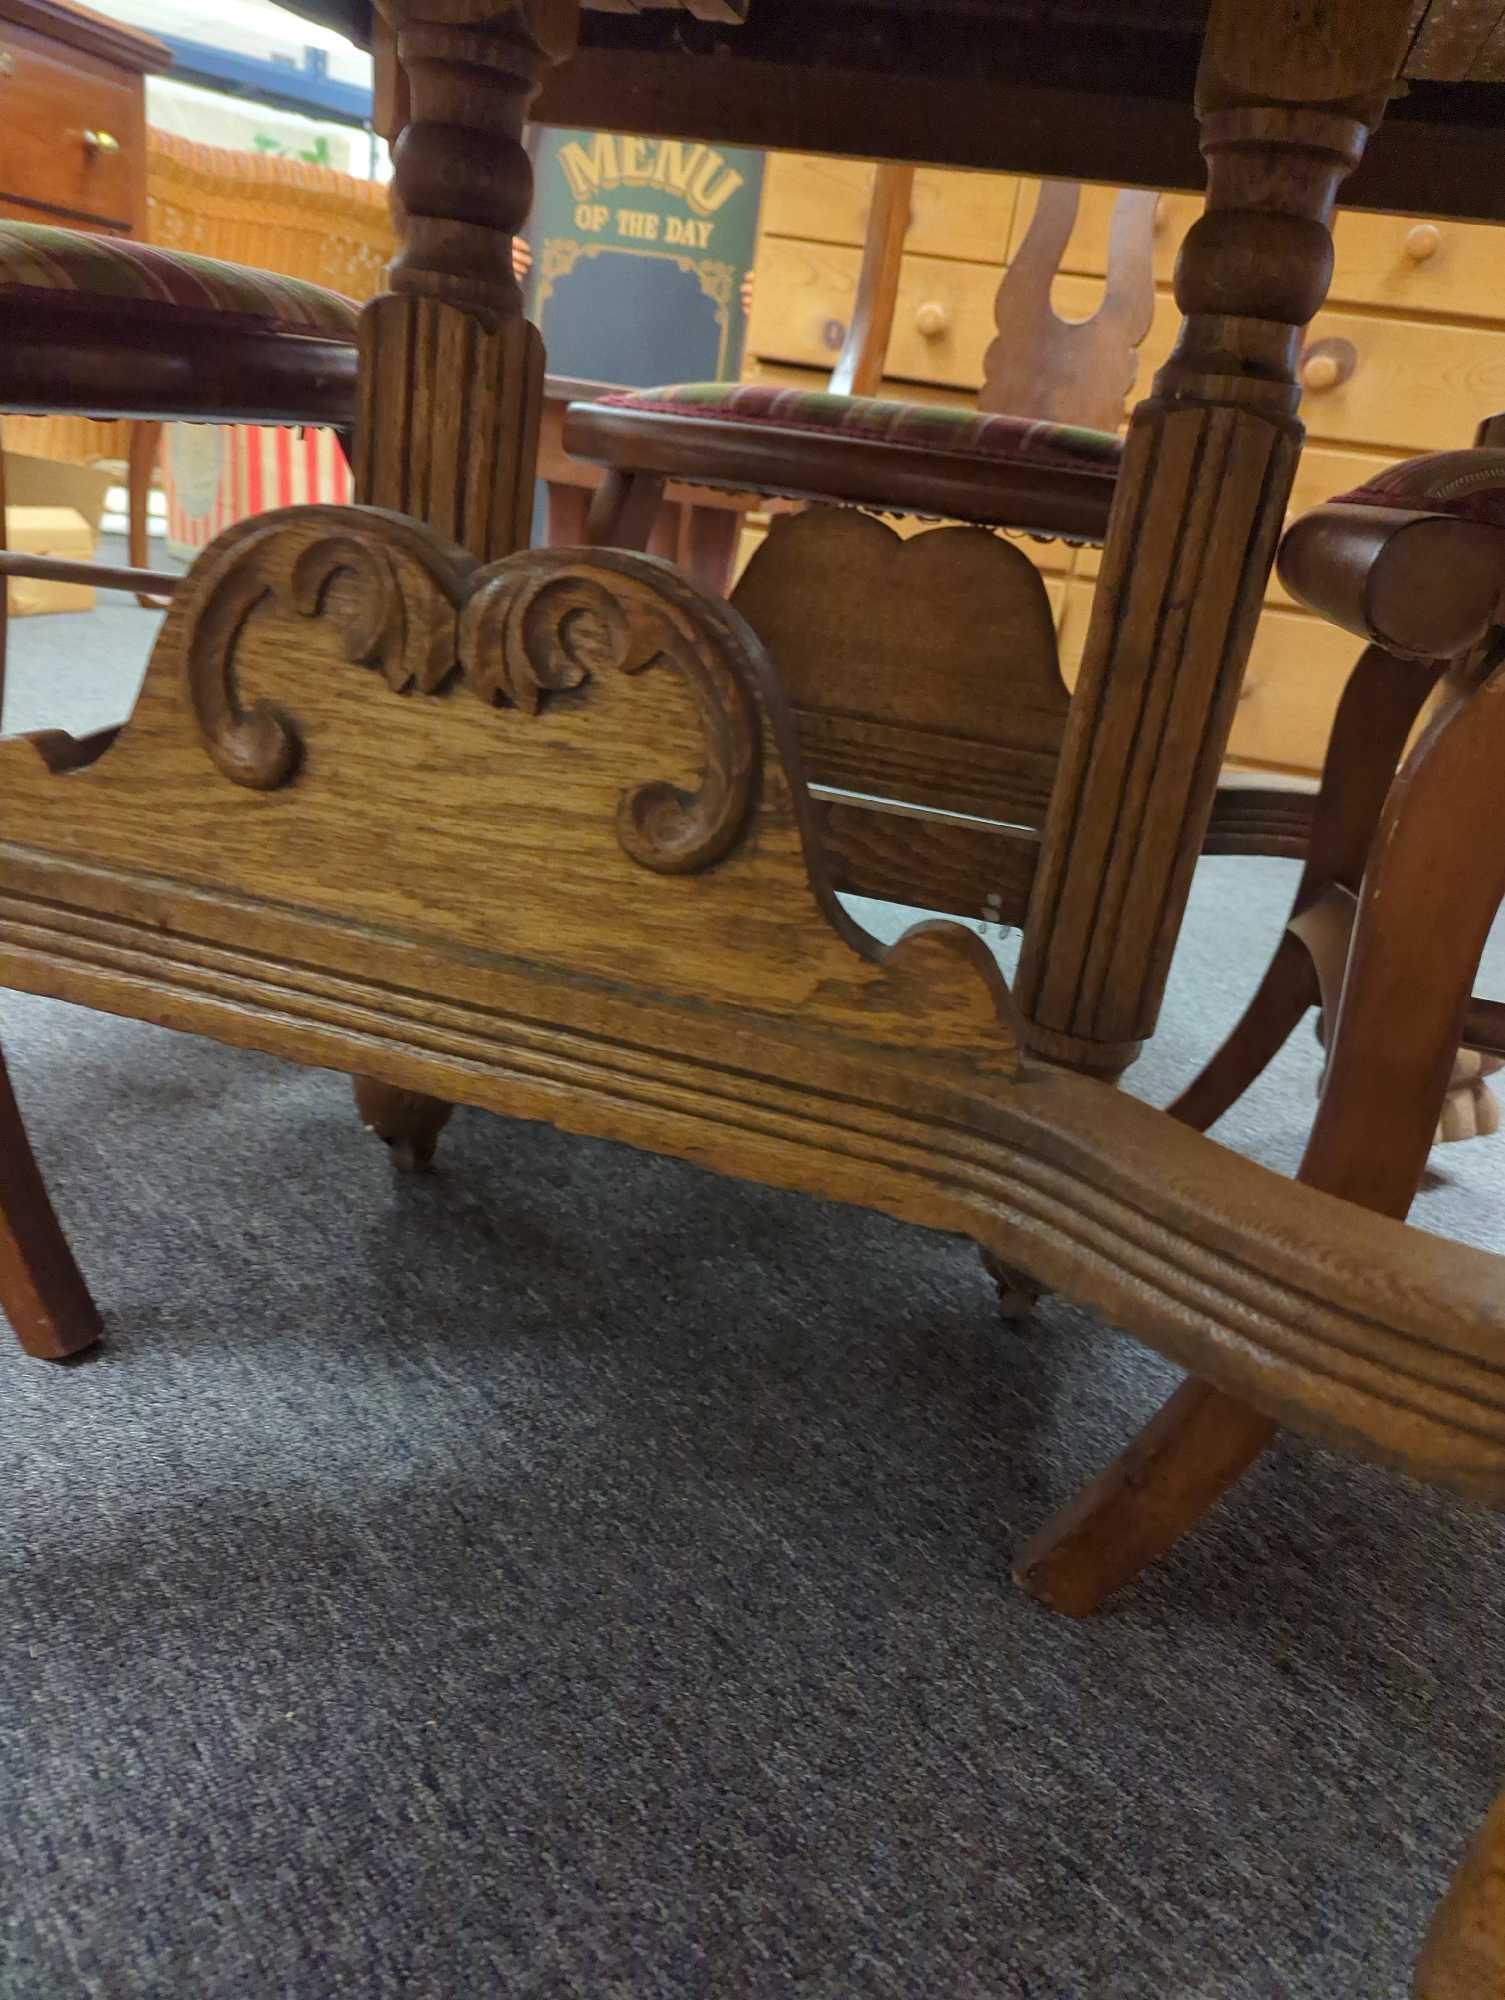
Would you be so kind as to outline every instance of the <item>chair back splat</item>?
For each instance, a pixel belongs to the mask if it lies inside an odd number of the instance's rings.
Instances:
[[[1149,190],[1125,190],[1117,199],[1112,222],[1104,297],[1092,318],[1079,322],[1064,321],[1055,311],[1050,294],[1078,212],[1081,188],[1071,182],[1043,181],[1031,226],[1003,277],[995,299],[996,336],[986,352],[978,410],[1109,431],[1118,429],[1137,373],[1139,347],[1149,331],[1154,312],[1153,249],[1157,195]]]

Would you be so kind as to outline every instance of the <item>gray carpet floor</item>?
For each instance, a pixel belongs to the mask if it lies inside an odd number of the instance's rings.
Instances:
[[[991,1996],[1011,2000],[1399,2000],[1431,1905],[1504,1776],[1501,1533],[1492,1518],[1297,1442],[1285,1442],[1176,1556],[1088,1625],[1054,1620],[1009,1584],[1010,1549],[1148,1416],[1175,1378],[1158,1359],[1059,1300],[1021,1331],[1002,1327],[969,1246],[861,1213],[719,1180],[693,1168],[475,1113],[454,1121],[434,1176],[403,1180],[354,1122],[342,1079],[8,994],[0,1027],[58,1204],[110,1323],[97,1360],[49,1369],[0,1338],[0,1992],[6,2000],[615,1996]],[[1293,878],[1283,863],[1204,864],[1160,1035],[1132,1087],[1162,1102],[1218,1041],[1277,934]],[[153,618],[125,608],[15,627],[7,726],[97,726],[128,706]],[[1416,1214],[1424,1225],[1500,1248],[1503,1151],[1488,1142],[1439,1153]],[[1304,1032],[1220,1136],[1288,1171],[1310,1116],[1317,1051]]]

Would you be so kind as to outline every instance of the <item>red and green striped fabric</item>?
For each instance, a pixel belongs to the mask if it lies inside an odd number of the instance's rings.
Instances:
[[[1334,497],[1332,504],[1368,505],[1410,511],[1443,513],[1485,525],[1505,528],[1505,448],[1475,447],[1424,455],[1392,466],[1362,485]]]
[[[28,300],[96,314],[106,306],[114,321],[151,326],[188,321],[353,342],[359,307],[319,285],[188,253],[165,250],[148,244],[25,222],[0,221],[0,303]]]
[[[1035,463],[1116,478],[1122,446],[1115,434],[1003,415],[986,415],[955,407],[846,396],[756,384],[704,383],[616,393],[600,398],[600,405],[657,414],[735,422],[820,433],[914,449],[1002,461]]]

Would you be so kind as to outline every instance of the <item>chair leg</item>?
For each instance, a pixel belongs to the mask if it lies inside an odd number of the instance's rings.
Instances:
[[[1497,1802],[1456,1872],[1431,1924],[1417,1964],[1413,1988],[1414,2000],[1496,2000],[1505,1993],[1505,1799]]]
[[[3,1058],[0,1054],[0,1303],[25,1352],[41,1359],[62,1359],[92,1347],[101,1338],[101,1319],[56,1216],[34,1156]]]
[[[149,568],[149,499],[159,454],[163,426],[161,422],[137,421],[131,425],[128,464],[128,536],[129,558],[132,568]],[[137,603],[145,608],[166,609],[170,599],[137,593]]]
[[[551,479],[546,486],[546,545],[551,548],[583,546],[587,540],[587,525],[591,495],[587,487]]]
[[[1021,1323],[1030,1317],[1043,1294],[1045,1289],[1025,1272],[998,1259],[991,1251],[979,1246],[980,1261],[996,1287],[1000,1316],[1009,1323]]]
[[[662,504],[665,480],[647,473],[628,473],[610,470],[592,499],[587,522],[588,545],[641,551],[647,548]]]
[[[1390,789],[1364,880],[1339,1006],[1334,1007],[1322,1096],[1299,1176],[1303,1182],[1382,1213],[1404,1218],[1422,1174],[1449,1082],[1482,946],[1505,889],[1505,841],[1489,848],[1482,837],[1505,760],[1505,669],[1496,668],[1476,687],[1456,687]],[[1256,1459],[1277,1429],[1268,1419],[1208,1385],[1188,1381],[1179,1389],[1123,1455],[1028,1543],[1015,1568],[1020,1584],[1054,1608],[1082,1617],[1172,1547]],[[1341,891],[1333,890],[1325,905],[1336,926]],[[1319,941],[1312,956],[1319,971],[1330,954]],[[1468,849],[1469,867],[1458,867],[1460,845]]]
[[[9,599],[9,579],[0,579],[0,734],[4,734],[4,709],[5,683],[8,647]],[[8,549],[7,501],[3,435],[0,435],[0,550]]]
[[[1301,914],[1335,882],[1357,893],[1380,814],[1416,716],[1436,684],[1436,672],[1370,646],[1356,663],[1336,712],[1313,819],[1310,849],[1294,902],[1291,923],[1243,1017],[1204,1069],[1169,1108],[1172,1116],[1198,1130],[1206,1130],[1238,1100],[1274,1058],[1319,995],[1308,953],[1291,935]]]
[[[695,583],[712,595],[723,597],[729,595],[744,518],[739,510],[691,503],[684,508],[679,559],[681,566]]]
[[[406,1170],[423,1171],[431,1165],[440,1133],[453,1113],[454,1105],[424,1094],[390,1085],[370,1077],[357,1075],[351,1078],[355,1100],[362,1123],[392,1149],[396,1163]]]
[[[1315,971],[1301,939],[1288,927],[1246,1011],[1217,1052],[1168,1109],[1170,1116],[1200,1132],[1209,1129],[1249,1088],[1279,1052],[1306,1013],[1319,999]]]
[[[1079,1619],[1095,1613],[1108,1596],[1165,1553],[1249,1469],[1276,1436],[1276,1424],[1198,1379],[1187,1379],[1122,1453],[1024,1545],[1013,1565],[1014,1580],[1053,1609]]]

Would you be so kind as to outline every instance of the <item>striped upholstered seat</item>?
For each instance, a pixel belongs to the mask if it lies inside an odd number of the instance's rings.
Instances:
[[[796,499],[810,498],[904,513],[948,515],[961,520],[1089,541],[1102,539],[1121,461],[1121,440],[1111,432],[949,406],[789,389],[769,384],[707,383],[618,392],[570,407],[564,432],[567,450],[624,470],[657,471],[683,482]]]
[[[103,310],[115,324],[143,330],[213,326],[328,339],[354,340],[358,307],[335,293],[309,282],[139,242],[24,222],[0,221],[0,297],[10,304],[32,303],[97,319]]]
[[[599,399],[604,407],[692,418],[711,419],[848,438],[933,453],[952,453],[977,458],[1048,464],[1117,477],[1122,442],[1110,433],[1016,417],[978,413],[965,408],[738,383],[707,383],[618,392]]]

